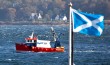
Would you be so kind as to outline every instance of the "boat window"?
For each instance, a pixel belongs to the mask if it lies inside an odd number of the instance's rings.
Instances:
[[[28,42],[30,41],[28,40],[27,40]]]
[[[36,42],[36,40],[33,41]]]
[[[29,41],[32,42],[32,40]]]

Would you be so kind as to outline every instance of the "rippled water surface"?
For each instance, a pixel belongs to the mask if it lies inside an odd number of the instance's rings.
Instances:
[[[0,25],[0,58],[0,65],[68,65],[68,28],[69,30],[68,26],[58,25],[54,26],[38,25]],[[103,32],[102,36],[98,37],[85,35],[79,33],[75,33],[74,36],[74,63],[77,65],[110,65],[110,61],[109,63],[110,57],[110,26],[105,26],[104,32]],[[35,35],[38,36],[39,39],[45,39],[52,40],[52,36],[51,32],[50,27],[54,27],[54,28],[57,33],[57,34],[62,33],[65,35],[62,35],[60,39],[61,43],[65,48],[65,52],[63,53],[45,53],[25,52],[16,52],[15,47],[15,43],[18,42],[25,42],[25,38],[29,36],[34,30]]]

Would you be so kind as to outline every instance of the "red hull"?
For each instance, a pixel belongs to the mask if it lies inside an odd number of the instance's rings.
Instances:
[[[39,52],[64,52],[64,47],[51,48],[46,48],[31,46],[33,47],[28,46],[24,44],[20,44],[16,43],[16,50],[19,51],[26,51]]]

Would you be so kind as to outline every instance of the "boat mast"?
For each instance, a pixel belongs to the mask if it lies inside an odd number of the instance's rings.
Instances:
[[[73,32],[71,19],[71,11],[72,3],[70,1],[69,8],[69,65],[73,65],[74,64],[73,61]]]
[[[52,26],[51,29],[53,36],[54,40],[52,41],[56,41],[58,37],[54,29],[53,28]]]
[[[34,36],[34,32],[32,32],[31,36],[28,36],[32,39]]]

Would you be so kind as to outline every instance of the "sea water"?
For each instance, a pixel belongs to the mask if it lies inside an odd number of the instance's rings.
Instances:
[[[68,65],[68,49],[69,45],[68,40],[69,36],[69,26],[67,25],[52,25],[54,26],[48,25],[0,25],[0,65]],[[106,25],[103,33],[102,36],[98,37],[94,36],[85,35],[78,33],[74,33],[74,61],[75,65],[110,65],[110,61],[109,63],[110,57],[110,26],[108,26]],[[29,36],[32,32],[40,39],[51,40],[51,41],[53,40],[51,31],[51,27],[53,27],[55,30],[57,34],[63,33],[62,34],[59,39],[61,43],[61,45],[65,47],[65,51],[63,53],[61,52],[46,53],[40,52],[20,52],[16,51],[15,47],[15,43],[17,42],[21,43],[25,42],[25,38]]]

